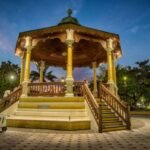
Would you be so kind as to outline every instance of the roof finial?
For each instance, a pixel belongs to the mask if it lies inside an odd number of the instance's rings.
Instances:
[[[69,17],[71,17],[72,11],[73,10],[69,8],[67,11]]]

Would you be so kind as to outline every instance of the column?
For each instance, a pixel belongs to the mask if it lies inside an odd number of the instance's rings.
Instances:
[[[114,93],[117,97],[118,93],[117,81],[116,72],[116,57],[115,53],[112,53],[112,57],[113,71],[113,78],[115,91]]]
[[[116,62],[115,64],[116,60],[116,57],[114,53],[112,53],[112,57],[113,67],[113,80],[116,85],[117,85],[116,72]]]
[[[114,86],[113,70],[113,63],[112,56],[113,44],[113,40],[112,39],[108,39],[107,42],[107,56],[108,70],[108,80],[107,84],[109,85],[109,88],[112,93],[115,93]]]
[[[72,97],[74,96],[73,91],[73,81],[74,83],[73,74],[72,59],[72,50],[73,52],[72,47],[72,45],[74,41],[73,35],[74,31],[75,30],[69,29],[66,30],[67,36],[67,41],[66,39],[67,47],[67,69],[66,84],[66,97]]]
[[[25,64],[25,54],[24,52],[20,58],[21,61],[21,65],[20,70],[21,68],[20,73],[20,83],[21,85],[24,80],[24,76]]]
[[[43,75],[44,71],[43,73],[45,66],[45,62],[44,61],[40,61],[40,82],[42,83],[44,80],[44,73]]]
[[[97,96],[97,80],[96,67],[96,62],[94,62],[92,63],[93,71],[93,94],[96,98]]]
[[[28,94],[28,84],[30,81],[30,67],[31,53],[32,45],[32,41],[31,37],[26,37],[25,42],[26,40],[25,44],[26,52],[26,56],[25,69],[25,73],[22,89],[22,95],[20,96],[24,97],[22,96],[27,96]]]

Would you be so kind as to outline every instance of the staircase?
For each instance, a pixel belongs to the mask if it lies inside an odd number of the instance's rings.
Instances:
[[[101,102],[102,114],[102,132],[107,132],[111,131],[124,130],[127,128],[119,118],[107,104],[102,100]]]
[[[45,129],[68,130],[85,130],[90,129],[90,120],[87,113],[85,109],[85,105],[84,98],[82,97],[74,97],[70,98],[66,97],[30,97],[26,98],[20,98],[20,100],[17,111],[15,111],[12,115],[7,118],[7,122],[8,126],[12,127],[33,128]]]
[[[100,89],[99,94],[100,92],[100,97],[96,99],[92,94],[86,83],[83,86],[83,93],[86,101],[88,105],[97,124],[99,132],[106,132],[113,131],[130,129],[130,123],[129,108],[127,104],[123,102],[117,97],[110,92],[104,85],[100,85]]]

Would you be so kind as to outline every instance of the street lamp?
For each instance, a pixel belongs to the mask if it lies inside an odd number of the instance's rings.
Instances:
[[[61,82],[65,82],[65,80],[63,76],[61,79]]]
[[[10,80],[12,80],[12,82],[15,78],[15,76],[14,75],[10,75]]]

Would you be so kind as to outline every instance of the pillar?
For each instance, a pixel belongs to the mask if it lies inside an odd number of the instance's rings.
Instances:
[[[116,58],[114,52],[112,55],[113,70],[113,80],[116,85],[117,85],[116,72]]]
[[[73,73],[72,58],[73,53],[72,55],[73,48],[72,50],[72,45],[74,41],[73,35],[74,31],[75,30],[69,29],[66,30],[67,36],[67,41],[66,39],[67,47],[67,69],[66,84],[66,97],[72,97],[74,96],[73,91],[73,84],[74,80],[73,77]]]
[[[93,94],[96,98],[97,96],[97,80],[96,67],[96,62],[94,62],[92,63],[93,71]]]
[[[24,80],[24,76],[25,64],[25,54],[24,52],[20,58],[21,61],[21,65],[20,70],[21,68],[20,73],[20,83],[21,85]]]
[[[44,73],[43,75],[44,71],[43,73],[45,66],[45,62],[44,61],[40,61],[40,82],[42,83],[44,80]]]
[[[110,91],[113,93],[115,93],[115,87],[113,73],[113,61],[112,57],[113,45],[113,40],[112,39],[108,39],[107,42],[107,49],[106,47],[107,51],[107,56],[108,70],[108,79],[107,83],[109,86]]]
[[[25,69],[25,73],[24,78],[22,89],[22,95],[20,96],[24,97],[22,96],[27,96],[28,94],[28,84],[30,81],[30,67],[31,53],[32,45],[32,41],[31,37],[26,37],[25,41],[26,55]]]
[[[117,80],[116,71],[116,57],[114,53],[112,53],[112,57],[113,71],[113,76],[114,86],[115,90],[114,93],[117,97],[118,93]]]

